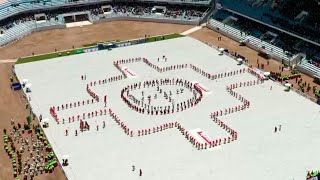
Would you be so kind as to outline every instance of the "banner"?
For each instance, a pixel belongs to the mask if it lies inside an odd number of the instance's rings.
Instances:
[[[89,48],[83,49],[83,52],[86,53],[94,52],[99,50],[98,47],[93,47],[95,48]]]

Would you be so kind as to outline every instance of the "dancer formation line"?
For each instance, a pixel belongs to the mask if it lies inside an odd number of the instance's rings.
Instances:
[[[125,59],[114,61],[113,64],[122,74],[101,80],[93,80],[85,86],[88,93],[93,99],[85,101],[79,101],[55,107],[50,107],[50,113],[59,125],[59,119],[56,111],[83,105],[88,105],[94,103],[99,103],[100,97],[93,91],[92,87],[126,79],[128,75],[123,65],[130,63],[144,62],[144,63],[158,72],[163,73],[169,71],[189,68],[193,70],[206,78],[212,80],[229,77],[247,72],[257,77],[257,80],[232,84],[226,87],[228,93],[242,102],[242,104],[220,110],[216,110],[210,113],[210,118],[229,134],[227,137],[212,140],[208,140],[204,143],[199,141],[180,123],[177,120],[152,127],[134,130],[127,125],[109,106],[108,111],[104,108],[90,112],[84,112],[80,114],[67,117],[70,123],[76,120],[80,122],[80,132],[90,129],[88,122],[83,120],[98,116],[102,116],[108,113],[129,137],[137,137],[142,136],[172,128],[177,128],[181,133],[192,145],[198,149],[204,149],[214,147],[223,144],[229,143],[237,139],[238,135],[237,131],[236,131],[220,119],[221,116],[247,109],[250,107],[250,101],[246,99],[241,95],[233,90],[237,88],[256,85],[263,83],[264,78],[257,72],[250,68],[243,68],[229,72],[219,73],[209,73],[198,67],[192,64],[187,64],[173,65],[165,67],[160,67],[145,58],[140,57],[136,58]],[[195,84],[183,79],[167,78],[162,79],[157,79],[135,83],[127,86],[121,90],[120,97],[129,107],[139,113],[151,115],[164,115],[182,111],[195,106],[200,102],[203,97],[203,92],[204,90]],[[161,89],[164,86],[177,86],[181,88],[181,94],[185,90],[189,91],[194,95],[184,101],[180,102],[175,102],[171,96],[172,92],[168,93]],[[169,104],[158,106],[151,104],[151,96],[144,97],[144,90],[149,88],[157,88],[157,94],[162,94]],[[137,98],[131,93],[136,90],[142,90],[142,99]],[[161,59],[168,60],[164,55]],[[63,124],[65,123],[64,117],[62,118]],[[105,127],[105,121],[103,121],[103,127]],[[155,94],[154,99],[158,98]],[[177,94],[180,92],[177,88]],[[99,129],[97,124],[97,130]],[[78,134],[76,129],[76,135]]]
[[[200,102],[203,97],[202,91],[196,86],[192,83],[186,80],[180,79],[176,79],[172,78],[172,79],[167,78],[165,79],[159,79],[141,82],[130,85],[121,90],[121,98],[129,107],[137,112],[144,114],[145,113],[149,115],[164,115],[186,110],[188,108],[195,106]],[[142,96],[141,100],[136,98],[130,94],[130,92],[139,89],[145,89],[152,88],[157,86],[157,92],[164,95],[164,98],[172,105],[158,106],[153,106],[151,103],[151,96],[148,96],[146,102],[144,99],[144,91],[142,91]],[[184,88],[188,90],[193,93],[193,97],[191,97],[183,102],[179,102],[175,103],[174,99],[172,97],[172,93],[170,90],[169,93],[165,92],[159,87],[164,86],[179,86]],[[177,90],[176,94],[183,93],[184,89],[180,89],[182,90]],[[155,95],[153,99],[157,99],[157,95]]]

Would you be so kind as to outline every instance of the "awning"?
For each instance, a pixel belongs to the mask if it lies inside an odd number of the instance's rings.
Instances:
[[[222,48],[217,49],[221,52],[222,52],[226,49]]]
[[[49,121],[49,119],[48,118],[44,118],[42,121],[45,123],[48,123]]]
[[[25,85],[26,88],[30,88],[32,85],[33,84],[29,83]]]
[[[63,154],[62,159],[68,159],[69,157],[69,155],[64,155]]]
[[[285,87],[289,87],[293,86],[289,83],[284,84]]]

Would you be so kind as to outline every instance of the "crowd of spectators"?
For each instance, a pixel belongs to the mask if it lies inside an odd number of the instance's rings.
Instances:
[[[29,21],[34,21],[36,20],[34,16],[36,14],[45,14],[46,18],[41,18],[41,20],[47,19],[48,20],[54,19],[55,21],[59,21],[58,15],[62,14],[74,12],[78,12],[89,11],[93,16],[97,16],[104,13],[102,7],[105,5],[111,5],[111,9],[112,13],[120,15],[124,15],[131,16],[129,15],[140,16],[149,16],[153,14],[152,8],[153,9],[155,4],[137,3],[112,3],[110,4],[101,4],[87,5],[67,7],[57,9],[45,10],[37,10],[39,11],[25,13],[9,17],[0,21],[0,28],[3,32],[11,28],[16,25]],[[196,18],[203,17],[204,13],[209,9],[206,7],[192,7],[180,5],[172,5],[167,4],[161,5],[166,10],[161,13],[164,17],[171,18],[178,18],[191,19]]]
[[[167,6],[167,12],[166,10],[165,16],[170,17],[176,18],[177,17],[185,16],[185,18],[191,19],[193,17],[202,17],[206,11],[208,9],[205,7],[195,7],[191,9],[186,7],[173,6],[169,6],[168,8]]]
[[[162,14],[166,17],[176,18],[179,17],[184,16],[189,19],[193,17],[202,17],[205,12],[208,8],[206,7],[193,7],[191,8],[182,6],[174,5],[162,5],[165,7],[165,10]],[[153,14],[152,9],[154,6],[143,4],[127,5],[129,4],[115,4],[112,6],[115,13],[128,14],[136,15],[141,16],[145,15],[149,15]]]
[[[111,7],[113,7],[113,12],[117,14],[130,14],[140,16],[151,14],[151,12],[152,6],[149,6],[141,4],[134,5],[122,4],[115,4]]]
[[[65,8],[50,10],[38,11],[27,13],[21,14],[4,19],[0,21],[0,29],[4,30],[4,31],[9,29],[16,25],[29,21],[34,21],[36,20],[34,16],[35,14],[39,14],[44,13],[46,17],[47,20],[54,19],[55,21],[59,21],[58,16],[61,14],[73,12],[85,11],[89,11],[94,12],[98,10],[102,11],[99,5],[91,5],[89,6],[69,7]]]
[[[307,0],[303,1],[299,0],[221,0],[221,4],[233,10],[238,11],[259,20],[270,24],[286,30],[316,42],[320,42],[320,33],[318,33],[320,30],[320,0]],[[295,19],[302,11],[307,12],[303,19]]]
[[[14,26],[27,21],[30,21],[34,20],[34,16],[32,15],[24,15],[20,16],[11,18],[8,18],[4,20],[0,21],[0,29],[5,30],[12,28]]]

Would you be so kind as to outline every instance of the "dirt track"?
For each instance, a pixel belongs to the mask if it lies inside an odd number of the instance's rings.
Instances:
[[[88,26],[64,29],[60,29],[38,32],[32,34],[22,39],[15,43],[9,45],[4,48],[0,48],[0,59],[14,59],[25,56],[29,56],[33,53],[38,54],[52,52],[56,50],[70,49],[87,44],[98,42],[114,40],[124,40],[143,37],[146,35],[155,35],[172,33],[179,32],[179,33],[192,28],[192,26],[186,25],[180,25],[148,22],[126,21],[115,21],[113,22],[101,23]]]

